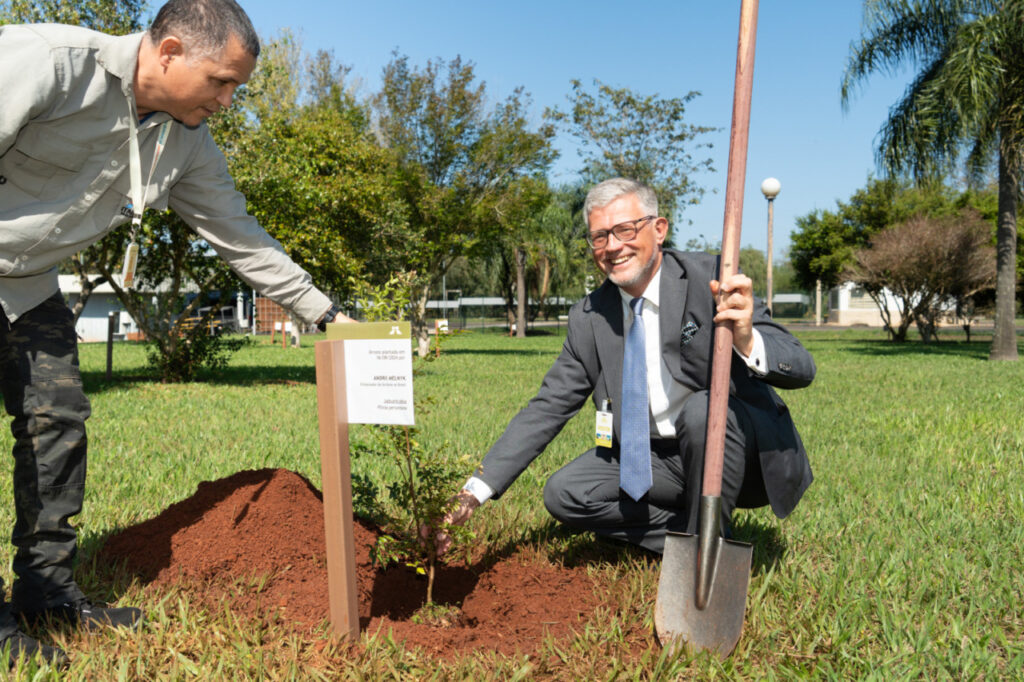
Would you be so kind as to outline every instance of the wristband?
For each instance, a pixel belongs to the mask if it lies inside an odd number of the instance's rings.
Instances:
[[[322,332],[326,332],[326,325],[333,322],[341,311],[341,309],[336,305],[332,304],[328,310],[317,324],[318,329]]]

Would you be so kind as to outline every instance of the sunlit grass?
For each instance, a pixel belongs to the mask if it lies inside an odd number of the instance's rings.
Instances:
[[[116,345],[113,380],[105,380],[105,346],[82,346],[82,369],[93,406],[86,508],[80,517],[82,556],[78,580],[92,597],[143,605],[150,617],[140,634],[60,635],[58,642],[74,656],[71,670],[60,679],[675,679],[679,677],[885,679],[1021,679],[1024,666],[1024,611],[1021,607],[1024,557],[1024,363],[988,363],[986,342],[889,345],[879,332],[823,330],[797,333],[816,357],[819,373],[811,388],[784,394],[809,450],[816,480],[790,518],[780,522],[766,509],[737,514],[736,535],[756,544],[743,638],[729,660],[664,656],[653,640],[651,610],[657,586],[658,564],[639,552],[597,547],[591,536],[567,534],[548,518],[540,497],[545,478],[592,442],[593,407],[589,403],[500,501],[490,503],[472,519],[480,545],[495,550],[515,545],[557,561],[584,563],[603,585],[615,586],[612,600],[571,641],[547,642],[538,657],[504,657],[485,650],[443,663],[377,635],[355,648],[321,635],[306,639],[244,621],[224,608],[212,611],[183,589],[156,594],[137,585],[116,585],[90,561],[106,537],[194,493],[197,483],[248,469],[281,466],[320,482],[312,341],[308,336],[299,350],[261,343],[236,354],[227,373],[202,384],[162,385],[144,378],[144,353],[135,344]],[[440,359],[425,366],[416,381],[416,396],[433,400],[428,412],[419,414],[422,439],[475,463],[534,392],[561,346],[557,333],[519,340],[475,331],[447,341]],[[359,453],[366,428],[353,427],[354,471],[382,479],[391,475],[387,463]],[[0,489],[0,527],[13,523],[11,489]],[[49,679],[29,665],[13,673],[16,679]],[[3,579],[10,581],[10,545],[3,545]],[[0,447],[10,452],[11,436],[4,429]]]

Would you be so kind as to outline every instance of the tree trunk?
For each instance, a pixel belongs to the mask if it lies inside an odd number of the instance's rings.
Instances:
[[[550,260],[547,256],[542,254],[540,257],[539,267],[538,300],[538,318],[542,316],[544,320],[549,320],[549,310],[546,301],[547,301],[550,284],[551,265]]]
[[[1017,360],[1018,356],[1015,326],[1016,300],[1016,257],[1017,243],[1016,220],[1018,193],[1017,173],[1010,168],[1001,150],[999,159],[998,202],[996,299],[995,326],[989,360]]]
[[[527,255],[525,249],[521,246],[517,246],[516,251],[517,304],[516,316],[517,322],[516,338],[525,338],[526,334],[526,314],[527,298],[526,275],[526,265]]]
[[[73,319],[73,324],[76,325],[89,299],[95,288],[107,281],[106,277],[102,275],[95,280],[91,280],[80,260],[78,256],[75,256],[70,259],[72,268],[79,282],[80,288],[80,293],[72,309]]]
[[[411,323],[413,334],[417,341],[417,352],[419,357],[424,358],[430,353],[430,341],[429,334],[425,318],[426,316],[426,305],[429,298],[430,286],[430,282],[428,281],[421,286],[417,300],[414,301],[411,317]]]

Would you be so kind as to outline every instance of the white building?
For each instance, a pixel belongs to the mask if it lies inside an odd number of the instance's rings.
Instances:
[[[116,338],[130,338],[139,332],[133,319],[123,309],[110,283],[103,283],[94,289],[87,301],[85,307],[76,324],[76,332],[81,342],[106,341],[108,334],[108,321],[110,313],[115,313],[116,320],[115,327]],[[59,275],[59,283],[60,289],[67,299],[69,307],[74,307],[81,293],[80,280],[74,275]]]
[[[830,291],[828,323],[842,325],[865,325],[873,327],[880,327],[884,326],[881,314],[875,302],[867,292],[860,286],[852,282],[844,282]],[[897,326],[901,318],[896,300],[887,289],[882,292],[887,309],[891,312],[892,324]]]
[[[80,342],[99,342],[107,340],[110,313],[114,314],[115,319],[114,334],[116,339],[141,340],[138,327],[129,314],[124,310],[113,289],[109,283],[103,283],[92,291],[76,324],[76,331]],[[81,294],[80,280],[75,275],[59,275],[59,288],[67,299],[69,307],[73,307]],[[245,314],[243,305],[221,307],[220,323],[225,324],[232,320],[234,329],[247,329],[248,321],[240,316]],[[183,288],[184,292],[194,293],[198,291],[194,284],[188,283]],[[205,309],[199,309],[198,314]]]

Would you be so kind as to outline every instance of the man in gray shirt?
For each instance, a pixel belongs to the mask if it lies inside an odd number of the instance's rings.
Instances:
[[[13,416],[16,521],[12,537],[16,549],[11,604],[3,602],[0,584],[0,647],[10,647],[10,658],[38,653],[51,662],[64,663],[65,653],[34,641],[18,630],[16,615],[30,623],[63,621],[86,629],[110,625],[136,628],[143,618],[139,608],[110,608],[90,603],[73,580],[76,534],[67,520],[81,511],[86,467],[85,421],[91,409],[82,389],[72,317],[58,288],[57,263],[95,242],[131,217],[140,218],[146,206],[172,209],[223,257],[243,280],[311,324],[347,320],[246,210],[245,198],[235,190],[225,160],[203,121],[231,103],[235,89],[250,78],[260,46],[250,20],[234,0],[169,0],[146,33],[115,37],[77,27],[41,24],[0,26],[0,289],[0,377],[6,410]]]

